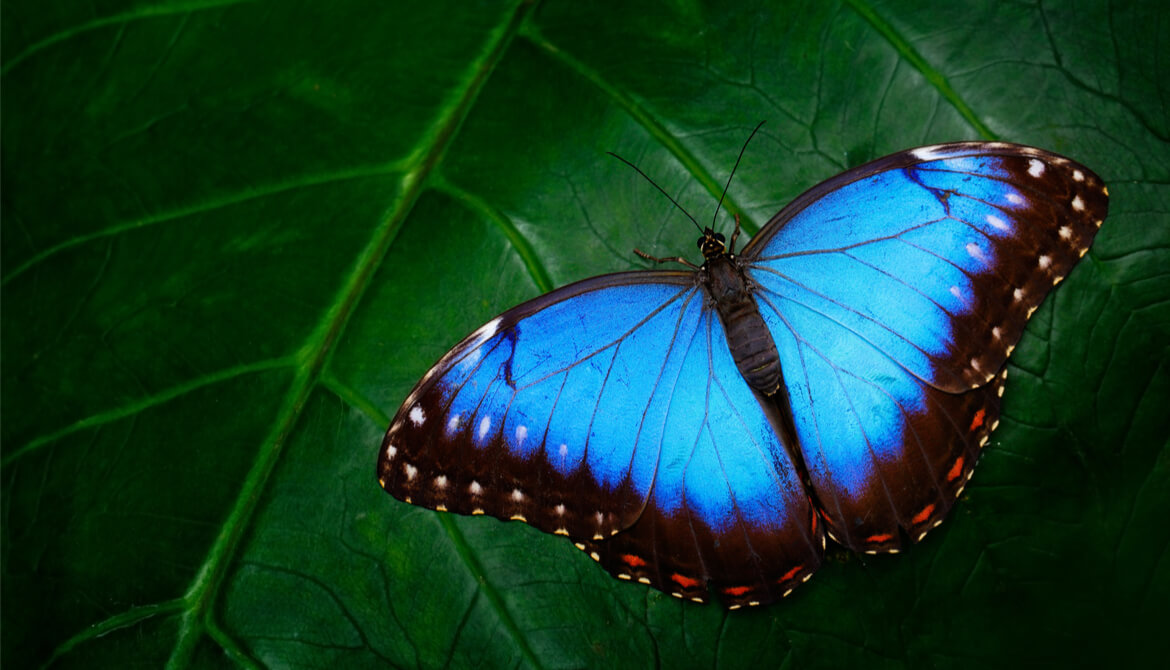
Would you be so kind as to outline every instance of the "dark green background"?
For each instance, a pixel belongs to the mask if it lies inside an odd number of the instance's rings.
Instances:
[[[1170,186],[1170,20],[1150,3],[936,3],[880,2],[298,2],[6,0],[2,5],[3,667],[41,666],[514,667],[872,667],[1127,663],[1169,653],[1170,431]],[[567,542],[520,525],[452,517],[399,504],[377,488],[373,472],[380,435],[411,385],[458,338],[508,306],[580,277],[643,266],[630,249],[694,256],[692,226],[636,174],[603,153],[610,149],[639,164],[699,218],[706,217],[744,139],[760,119],[769,122],[748,150],[728,199],[752,231],[799,192],[848,167],[903,148],[940,141],[997,137],[1066,153],[1100,173],[1112,192],[1110,215],[1090,253],[1034,317],[1010,365],[1003,420],[968,491],[945,525],[903,556],[871,558],[838,553],[786,603],[734,615],[613,580]]]

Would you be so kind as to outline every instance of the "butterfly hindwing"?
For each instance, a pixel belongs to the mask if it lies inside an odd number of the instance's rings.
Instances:
[[[674,595],[704,602],[710,589],[728,607],[769,603],[786,595],[819,567],[825,540],[795,466],[784,444],[779,414],[771,400],[750,388],[739,374],[717,317],[711,309],[698,310],[699,323],[689,343],[679,343],[684,353],[681,374],[670,395],[663,440],[665,446],[652,493],[636,525],[604,542],[587,543],[589,552],[618,577],[642,581]]]
[[[691,273],[641,272],[599,277],[560,289],[503,313],[460,343],[423,377],[396,415],[383,443],[377,471],[383,487],[398,498],[433,509],[521,520],[548,532],[566,535],[618,577],[644,582],[681,597],[706,600],[709,586],[729,605],[769,602],[783,595],[818,567],[824,542],[810,502],[776,427],[775,407],[748,387],[736,368],[717,318]]]
[[[1107,194],[1100,179],[1084,167],[1039,149],[999,143],[958,143],[905,151],[844,173],[805,193],[771,220],[740,255],[758,286],[757,299],[777,345],[798,439],[813,489],[834,537],[857,551],[895,550],[940,522],[965,483],[978,452],[997,420],[1004,364],[1032,312],[1088,248],[1106,213]]]
[[[384,440],[378,470],[384,488],[402,500],[434,509],[525,521],[544,530],[577,538],[604,538],[633,521],[644,504],[645,492],[635,493],[634,481],[654,475],[634,460],[634,439],[641,417],[634,407],[645,407],[656,388],[650,371],[665,367],[669,341],[660,334],[674,329],[675,313],[690,287],[635,273],[625,280],[598,278],[566,287],[511,309],[472,333],[440,360],[420,381],[398,412]],[[643,384],[627,386],[607,382],[627,377],[630,364],[642,366]],[[605,497],[605,509],[597,509],[594,500]],[[640,356],[624,355],[642,346]],[[685,274],[661,276],[687,280]]]

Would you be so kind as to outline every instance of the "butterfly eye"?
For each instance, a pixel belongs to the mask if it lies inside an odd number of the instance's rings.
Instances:
[[[705,247],[707,238],[708,237],[704,236],[697,239],[697,247],[702,251]]]

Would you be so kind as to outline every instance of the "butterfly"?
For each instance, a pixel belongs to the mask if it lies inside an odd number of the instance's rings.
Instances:
[[[568,538],[615,576],[699,603],[714,597],[730,609],[774,602],[808,579],[823,561],[827,538],[857,553],[895,553],[940,524],[961,494],[998,419],[1007,361],[1034,310],[1087,251],[1106,215],[1108,194],[1100,177],[1078,163],[1041,149],[999,142],[957,142],[903,151],[851,169],[807,191],[777,214],[737,253],[738,220],[730,242],[707,226],[698,241],[702,267],[621,272],[578,281],[510,309],[468,335],[426,373],[399,408],[378,451],[377,476],[382,488],[401,501],[440,511],[517,520]]]

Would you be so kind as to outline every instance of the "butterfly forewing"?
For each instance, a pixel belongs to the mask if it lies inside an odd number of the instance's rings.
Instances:
[[[741,253],[757,280],[845,325],[896,359],[907,370],[942,390],[958,392],[987,383],[1002,366],[1033,310],[1086,252],[1107,211],[1107,194],[1101,180],[1085,167],[1049,152],[1019,145],[965,142],[921,148],[896,154],[848,171],[811,189],[775,216]]]

